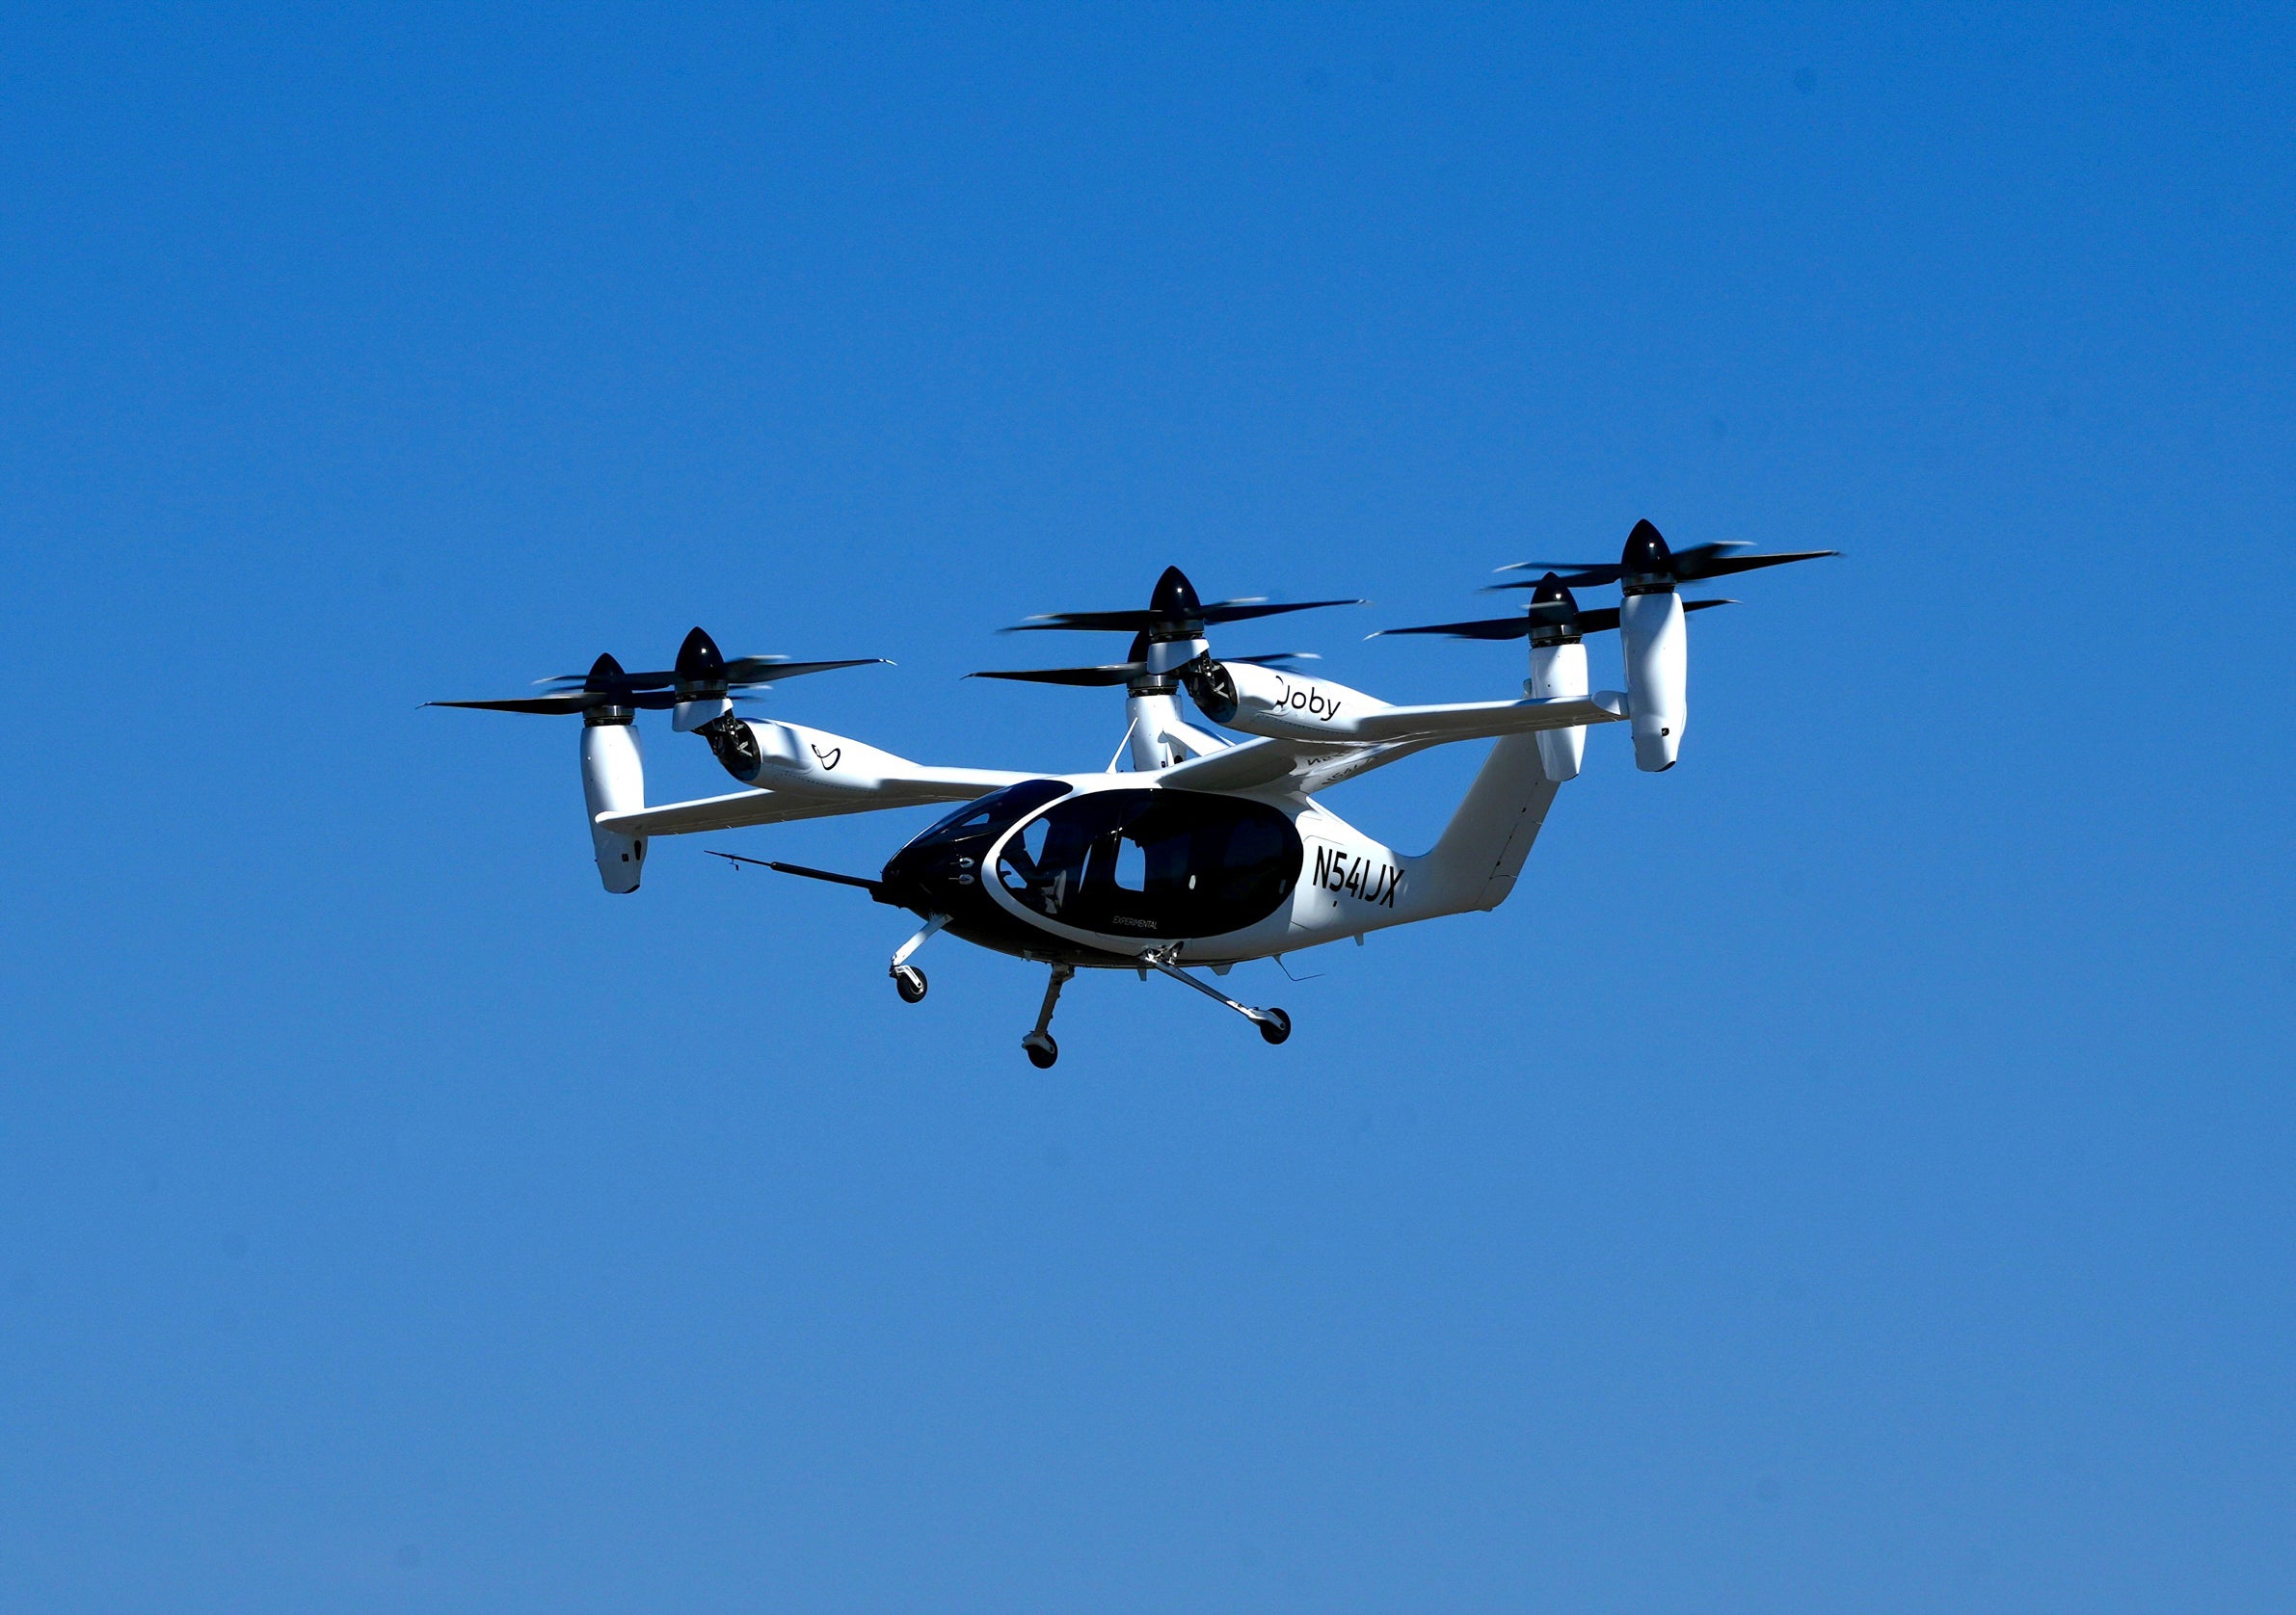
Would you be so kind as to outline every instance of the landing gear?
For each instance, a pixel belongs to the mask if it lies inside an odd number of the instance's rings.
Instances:
[[[1058,1047],[1049,1029],[1061,990],[1075,974],[1074,966],[1064,964],[1052,966],[1051,976],[1034,1028],[1023,1038],[1022,1045],[1031,1064],[1039,1070],[1050,1070],[1058,1059]]]
[[[1174,964],[1179,945],[1175,944],[1165,948],[1137,955],[1135,962],[1144,968],[1153,968],[1213,998],[1252,1022],[1268,1045],[1281,1045],[1291,1036],[1292,1024],[1287,1013],[1279,1008],[1258,1009],[1240,1003]]]
[[[890,963],[889,972],[902,1000],[913,1005],[925,998],[928,989],[927,979],[922,971],[907,963],[910,957],[949,921],[948,915],[934,915],[894,954]]]

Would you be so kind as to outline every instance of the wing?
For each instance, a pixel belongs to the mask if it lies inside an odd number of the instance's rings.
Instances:
[[[1262,737],[1158,772],[1159,784],[1214,791],[1247,791],[1271,787],[1309,795],[1439,744],[1623,720],[1626,715],[1624,699],[1612,691],[1582,699],[1533,699],[1383,708],[1348,721],[1345,738]]]
[[[1360,715],[1346,726],[1352,736],[1373,741],[1417,741],[1429,744],[1621,721],[1627,717],[1625,697],[1607,690],[1582,699],[1528,698],[1519,700],[1387,707]]]
[[[1437,742],[1422,740],[1372,744],[1337,743],[1261,737],[1158,771],[1153,777],[1158,785],[1211,791],[1246,791],[1270,788],[1307,796],[1423,750]]]
[[[1038,776],[990,770],[941,770],[948,778],[902,781],[873,791],[835,794],[760,789],[598,816],[597,827],[627,835],[659,835],[709,832],[804,819],[970,801],[990,791]]]

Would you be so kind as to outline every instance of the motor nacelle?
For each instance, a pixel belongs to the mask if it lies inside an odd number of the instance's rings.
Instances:
[[[1582,699],[1590,694],[1585,645],[1577,639],[1546,645],[1533,644],[1530,654],[1530,676],[1525,683],[1525,694],[1535,699]],[[1581,770],[1586,743],[1587,728],[1577,728],[1537,731],[1537,745],[1545,777],[1559,783],[1575,779]]]
[[[1687,627],[1682,602],[1672,590],[1626,596],[1621,605],[1621,626],[1632,734],[1638,769],[1663,773],[1677,761],[1687,716]]]
[[[1536,585],[1528,616],[1531,674],[1523,688],[1532,699],[1584,700],[1589,693],[1587,658],[1582,637],[1583,618],[1571,592],[1551,569]],[[1536,737],[1543,774],[1558,784],[1575,779],[1582,768],[1587,729],[1580,728],[1540,731]]]
[[[755,725],[728,714],[724,714],[700,726],[697,730],[708,743],[713,755],[730,775],[742,783],[757,784],[763,766],[763,755]]]
[[[1653,525],[1643,520],[1632,531],[1622,555],[1620,622],[1632,734],[1638,769],[1662,773],[1676,763],[1687,718],[1687,636],[1685,608],[1676,592],[1673,560],[1667,544]]]
[[[1183,681],[1192,700],[1212,722],[1247,733],[1284,738],[1327,738],[1343,732],[1337,726],[1370,712],[1385,710],[1391,703],[1334,682],[1241,662],[1217,662],[1205,657],[1182,671]]]
[[[720,762],[734,779],[745,784],[801,795],[845,796],[875,793],[889,775],[901,773],[905,765],[898,758],[847,737],[784,722],[743,720],[729,713],[703,725],[699,730]]]
[[[582,779],[597,864],[607,892],[625,895],[638,890],[646,849],[646,840],[601,829],[596,822],[600,814],[634,811],[645,808],[642,757],[629,707],[601,707],[586,713],[580,751]]]

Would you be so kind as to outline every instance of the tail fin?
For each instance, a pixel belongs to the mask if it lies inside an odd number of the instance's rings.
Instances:
[[[1542,768],[1538,733],[1522,733],[1500,738],[1433,849],[1412,863],[1407,888],[1419,917],[1497,907],[1509,893],[1560,786]]]

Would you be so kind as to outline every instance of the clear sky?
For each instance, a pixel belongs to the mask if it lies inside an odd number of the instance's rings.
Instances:
[[[2296,480],[2296,31],[2280,9],[707,9],[12,11],[0,49],[0,623],[14,835],[0,920],[0,1606],[28,1611],[2283,1611],[2296,1604],[2296,1182],[2287,578]],[[1610,557],[1641,516],[1674,538],[1848,552],[1746,581],[1695,626],[1685,762],[1650,778],[1600,732],[1508,905],[1229,978],[1297,1022],[1284,1048],[1171,983],[1088,975],[1069,992],[1054,1072],[1022,1059],[1040,972],[940,940],[915,1009],[885,979],[902,915],[662,841],[637,897],[604,896],[588,859],[570,722],[417,708],[619,657],[658,666],[698,622],[734,652],[898,660],[786,686],[772,709],[934,762],[1095,768],[1120,728],[1113,696],[959,682],[965,670],[1121,646],[993,637],[1028,612],[1134,606],[1173,561],[1208,595],[1369,596],[1376,604],[1222,635],[1228,650],[1320,649],[1330,675],[1401,701],[1511,694],[1521,648],[1373,640],[1372,627],[1478,614],[1492,567],[1547,552]],[[1428,843],[1475,762],[1471,747],[1341,789],[1333,806],[1406,848]],[[708,837],[750,855],[870,870],[926,813]],[[654,800],[729,788],[704,748],[646,725]]]

